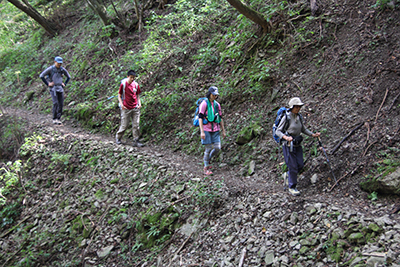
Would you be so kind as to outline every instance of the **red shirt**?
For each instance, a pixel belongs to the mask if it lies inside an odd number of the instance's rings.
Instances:
[[[125,95],[123,95],[123,84],[121,84],[119,89],[119,93],[123,99],[123,105],[128,109],[133,109],[137,107],[138,103],[138,95],[139,95],[141,91],[139,86],[137,82],[134,81],[130,84],[125,81],[126,86],[125,87]]]

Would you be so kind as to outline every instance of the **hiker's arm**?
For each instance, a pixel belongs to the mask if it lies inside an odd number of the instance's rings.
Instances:
[[[283,117],[280,122],[278,126],[276,131],[276,135],[280,138],[285,140],[289,142],[290,142],[294,139],[290,136],[286,135],[283,131],[284,131],[284,127],[286,123],[286,116],[283,116]]]
[[[222,132],[222,136],[225,138],[226,137],[226,133],[224,125],[224,122],[222,118],[221,119],[220,124]]]
[[[47,81],[45,77],[50,74],[48,73],[50,69],[51,68],[48,68],[42,72],[39,77],[40,77],[42,81],[47,85],[45,86],[50,86],[48,81]]]
[[[121,94],[118,94],[118,99],[120,106],[122,110],[126,109],[126,108],[123,104],[122,97],[121,99]]]
[[[138,110],[139,109],[142,107],[140,97],[138,93],[137,98],[138,105],[137,103]]]
[[[203,127],[203,119],[201,118],[200,117],[199,121],[200,135],[201,139],[205,140],[205,135]]]
[[[49,86],[49,84],[47,80],[43,77],[41,77],[42,81],[47,85],[45,86]]]
[[[67,70],[64,68],[63,67],[64,73],[65,74],[67,78],[65,82],[62,83],[62,86],[65,87],[69,81],[71,77]]]

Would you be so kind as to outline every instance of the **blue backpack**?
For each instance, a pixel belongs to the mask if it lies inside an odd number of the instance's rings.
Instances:
[[[286,119],[286,122],[283,130],[284,130],[285,133],[286,131],[290,121],[290,116],[288,116],[289,109],[288,109],[285,107],[281,107],[277,112],[277,116],[273,125],[272,130],[272,134],[274,139],[277,144],[281,144],[282,139],[280,138],[276,135],[276,131],[283,117],[287,118]],[[303,125],[303,118],[301,114],[299,114],[300,120]]]
[[[193,125],[197,127],[199,127],[199,108],[200,104],[204,101],[207,101],[207,98],[205,97],[201,97],[203,98],[199,98],[196,102],[197,108],[196,108],[193,120]],[[205,119],[203,119],[203,124],[207,124],[209,122]]]

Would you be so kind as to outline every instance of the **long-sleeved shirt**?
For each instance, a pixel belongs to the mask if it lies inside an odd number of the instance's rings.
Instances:
[[[287,116],[283,116],[280,123],[277,128],[276,133],[277,136],[282,139],[283,135],[289,135],[293,137],[298,136],[302,133],[307,134],[305,135],[311,136],[313,133],[305,127],[300,118],[300,115],[292,113],[293,112],[289,112],[288,111]],[[287,117],[289,120],[289,125],[285,126],[287,122]],[[287,141],[283,140],[284,144]],[[285,130],[286,127],[286,132]]]
[[[63,85],[62,87],[63,80],[63,76],[64,74],[67,78],[64,84],[66,85],[70,79],[70,75],[66,69],[62,67],[58,68],[54,65],[52,65],[43,71],[39,76],[48,87],[49,83],[50,82],[54,82],[54,86],[50,87],[50,90],[54,90],[57,92],[63,92]]]

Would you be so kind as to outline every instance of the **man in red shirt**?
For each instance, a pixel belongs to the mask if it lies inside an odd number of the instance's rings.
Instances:
[[[141,103],[139,95],[141,91],[139,85],[135,80],[136,74],[132,69],[127,72],[128,77],[122,81],[119,89],[118,98],[119,104],[121,108],[121,124],[119,129],[116,135],[116,144],[122,144],[121,139],[127,128],[129,124],[130,120],[132,120],[132,128],[133,142],[133,146],[140,147],[144,146],[139,141],[139,131],[140,113]]]

